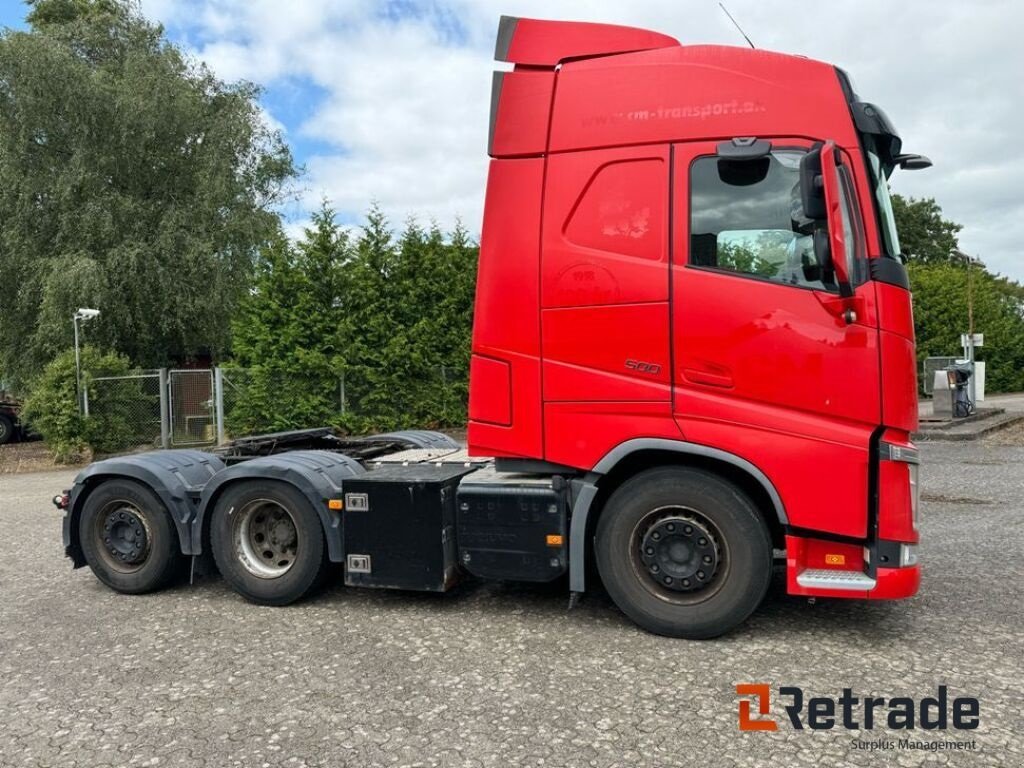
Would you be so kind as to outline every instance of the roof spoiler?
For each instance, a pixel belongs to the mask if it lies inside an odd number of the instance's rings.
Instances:
[[[563,60],[595,57],[646,50],[680,46],[675,38],[652,31],[617,25],[584,22],[552,21],[502,16],[500,20],[495,49],[495,59],[529,67],[554,67]]]

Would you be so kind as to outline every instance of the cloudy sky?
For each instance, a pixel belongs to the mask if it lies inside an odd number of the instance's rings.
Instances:
[[[248,79],[263,85],[267,118],[280,127],[305,171],[300,201],[284,211],[295,232],[323,197],[331,200],[346,222],[357,222],[371,199],[377,199],[397,224],[413,213],[449,226],[459,215],[473,232],[479,231],[486,169],[486,137],[494,35],[499,15],[615,22],[655,29],[689,43],[742,44],[742,40],[713,0],[588,0],[587,4],[529,0],[436,0],[140,0],[145,14],[165,24],[170,38],[206,62],[224,79]],[[1010,2],[959,2],[955,0],[843,0],[823,4],[729,0],[728,7],[758,47],[805,55],[839,64],[851,74],[862,97],[882,105],[903,135],[906,149],[929,155],[936,164],[930,171],[896,173],[892,187],[903,194],[935,197],[949,217],[964,224],[960,245],[995,269],[1024,281],[1024,216],[1021,84],[1024,62],[1019,10]],[[0,24],[20,27],[25,8],[12,0],[0,0]]]

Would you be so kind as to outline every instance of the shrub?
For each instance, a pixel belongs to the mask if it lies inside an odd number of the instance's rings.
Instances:
[[[76,370],[74,350],[69,350],[60,354],[47,365],[42,373],[32,384],[24,404],[23,417],[45,440],[58,462],[64,463],[77,460],[88,447],[98,452],[112,452],[124,449],[130,444],[133,434],[131,414],[137,409],[143,394],[126,388],[115,398],[105,400],[102,409],[94,410],[89,418],[80,416],[76,396]],[[86,346],[81,351],[81,367],[84,386],[94,377],[123,375],[131,372],[131,365],[127,358],[115,353],[104,353],[94,347]]]

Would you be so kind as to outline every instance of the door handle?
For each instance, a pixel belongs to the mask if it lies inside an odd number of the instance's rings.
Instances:
[[[717,373],[692,369],[683,369],[683,375],[685,379],[691,383],[724,388],[731,388],[735,385],[732,376],[727,373]]]

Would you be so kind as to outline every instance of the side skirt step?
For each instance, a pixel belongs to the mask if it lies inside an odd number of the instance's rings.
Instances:
[[[860,571],[835,570],[829,569],[806,569],[797,575],[797,583],[802,587],[810,589],[824,589],[861,591],[874,589],[877,580]]]

